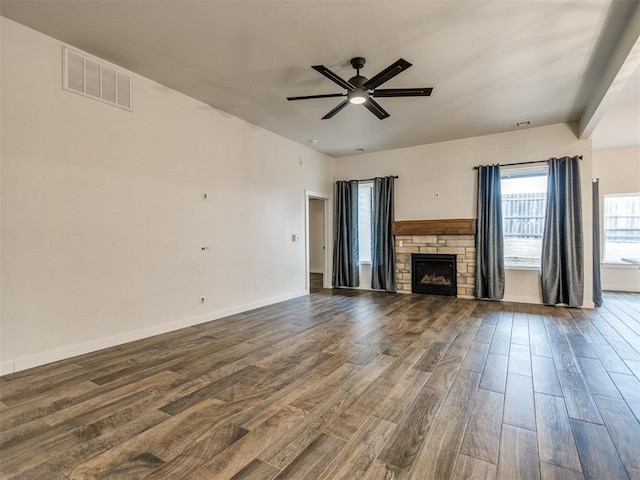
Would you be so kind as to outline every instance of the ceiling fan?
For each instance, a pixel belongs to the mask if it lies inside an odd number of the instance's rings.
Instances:
[[[348,91],[344,93],[326,94],[305,96],[287,97],[289,101],[321,98],[340,97],[348,97],[325,115],[322,119],[330,119],[343,109],[350,103],[355,104],[361,104],[381,120],[391,116],[372,97],[397,97],[430,96],[433,89],[429,87],[425,88],[410,88],[380,89],[376,88],[413,65],[401,58],[370,79],[360,75],[360,70],[364,65],[366,61],[364,57],[355,57],[350,60],[352,66],[358,74],[346,81],[323,65],[317,65],[310,67]]]

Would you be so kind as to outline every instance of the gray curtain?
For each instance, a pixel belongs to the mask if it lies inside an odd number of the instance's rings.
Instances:
[[[579,306],[583,304],[583,234],[581,210],[581,193],[578,157],[565,157],[560,159],[553,158],[549,160],[546,213],[543,236],[541,266],[542,300],[544,304],[553,305],[561,303],[571,306]]]
[[[371,242],[372,258],[372,288],[396,293],[395,262],[394,240],[392,230],[394,218],[394,177],[385,177],[383,178],[375,178],[373,184],[372,227],[372,238]]]
[[[499,300],[503,298],[505,281],[503,232],[502,221],[501,184],[500,169],[499,165],[478,166],[477,219],[476,262],[476,277],[475,296],[479,299]]]
[[[599,191],[599,179],[594,179],[592,184],[593,226],[593,299],[595,306],[600,307],[603,303],[602,295],[601,272],[601,248],[599,204],[600,200]]]
[[[358,219],[358,180],[350,181],[337,181],[335,188],[335,225],[332,282],[333,287],[358,287],[360,282],[359,275]]]

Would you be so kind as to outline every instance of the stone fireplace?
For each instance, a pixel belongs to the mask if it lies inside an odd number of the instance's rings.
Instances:
[[[454,219],[446,220],[394,221],[394,234],[396,257],[396,269],[397,289],[398,293],[413,293],[412,278],[412,254],[437,254],[454,255],[456,262],[456,291],[458,297],[465,298],[474,298],[475,284],[475,219]]]
[[[412,293],[420,293],[438,295],[457,296],[457,283],[456,270],[457,262],[456,255],[448,254],[415,254],[411,254],[412,278]]]

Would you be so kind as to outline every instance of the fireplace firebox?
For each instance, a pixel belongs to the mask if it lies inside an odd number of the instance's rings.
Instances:
[[[448,254],[412,254],[412,292],[417,293],[452,296],[457,296],[456,265],[456,255]]]

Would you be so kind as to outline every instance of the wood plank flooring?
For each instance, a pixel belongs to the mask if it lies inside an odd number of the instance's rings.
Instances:
[[[593,311],[506,303],[481,302],[444,297],[322,289],[317,277],[311,281],[311,295],[234,316],[25,371],[0,378],[0,479],[325,479],[435,479],[552,479],[611,480],[640,478],[640,294],[606,293],[604,306]]]

